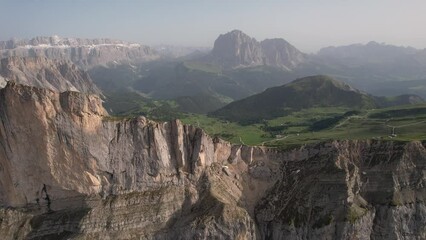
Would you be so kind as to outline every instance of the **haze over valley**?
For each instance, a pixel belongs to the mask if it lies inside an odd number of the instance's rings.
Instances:
[[[267,88],[284,84],[301,77],[315,75],[327,75],[347,83],[368,93],[383,96],[393,96],[405,94],[414,94],[425,98],[426,67],[426,50],[381,44],[375,42],[323,48],[316,54],[305,54],[284,39],[269,39],[258,41],[239,30],[233,30],[217,37],[211,50],[201,49],[190,49],[184,50],[170,46],[157,49],[139,44],[107,39],[89,39],[50,37],[38,37],[28,40],[9,40],[0,43],[1,55],[6,59],[12,57],[39,57],[54,60],[66,60],[88,72],[94,82],[104,93],[112,98],[127,92],[135,98],[127,100],[129,107],[136,105],[132,102],[150,99],[164,99],[176,101],[179,109],[185,112],[207,113],[215,110],[227,103],[261,92]],[[207,97],[206,106],[194,106],[194,98]],[[109,111],[119,111],[109,104]]]

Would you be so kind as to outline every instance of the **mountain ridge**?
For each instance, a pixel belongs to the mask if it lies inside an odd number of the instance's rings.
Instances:
[[[89,69],[95,66],[106,65],[116,62],[128,63],[129,62],[139,62],[155,60],[160,57],[156,51],[149,47],[144,45],[117,40],[112,40],[107,38],[99,39],[69,38],[62,38],[58,36],[50,37],[35,37],[28,40],[16,40],[0,41],[0,56],[3,58],[12,56],[25,57],[34,57],[39,56],[51,59],[58,59],[69,60],[83,69]]]

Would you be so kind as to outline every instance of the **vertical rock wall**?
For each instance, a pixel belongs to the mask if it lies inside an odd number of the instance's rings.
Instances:
[[[9,83],[0,93],[0,235],[5,239],[206,239],[214,238],[221,239],[422,239],[426,238],[425,178],[426,150],[424,144],[419,142],[404,143],[368,141],[338,141],[305,146],[293,150],[283,151],[261,147],[240,146],[209,137],[201,129],[181,124],[178,120],[166,123],[152,122],[142,117],[129,119],[115,119],[107,115],[98,97],[74,92],[57,93],[53,91]]]

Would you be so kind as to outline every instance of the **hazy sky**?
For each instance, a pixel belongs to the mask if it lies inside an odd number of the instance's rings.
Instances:
[[[365,43],[371,40],[397,45],[412,46],[419,48],[426,48],[426,0],[286,0],[276,1],[260,0],[256,1],[242,0],[132,0],[0,0],[0,40],[6,40],[12,37],[29,38],[40,35],[47,36],[55,34],[68,37],[106,37],[144,43],[150,45],[169,44],[187,46],[211,46],[218,35],[238,28],[258,40],[269,38],[283,38],[303,51],[312,52],[329,45],[340,45],[354,43]]]

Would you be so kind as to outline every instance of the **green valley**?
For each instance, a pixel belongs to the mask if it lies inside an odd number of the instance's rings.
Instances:
[[[218,136],[234,143],[242,143],[252,145],[263,145],[275,147],[289,147],[303,144],[319,142],[337,139],[366,139],[407,141],[412,140],[426,140],[426,133],[421,130],[426,128],[426,104],[420,104],[416,105],[408,105],[388,108],[354,111],[347,108],[333,107],[304,109],[285,116],[263,121],[264,122],[248,125],[243,125],[233,122],[195,114],[187,115],[181,120],[185,123],[192,124],[200,127],[213,136]],[[318,131],[314,127],[319,123],[328,124]]]
[[[189,97],[183,97],[167,100],[155,100],[134,92],[126,94],[111,94],[106,96],[105,107],[116,116],[123,117],[142,115],[155,120],[164,121],[179,118],[182,122],[203,128],[209,135],[219,137],[234,143],[252,145],[262,145],[276,147],[286,147],[337,139],[376,139],[386,140],[390,139],[403,141],[410,140],[426,140],[426,134],[418,130],[426,127],[426,104],[423,99],[415,95],[404,95],[393,97],[377,97],[362,92],[344,83],[326,76],[312,76],[299,79],[284,85],[267,89],[263,92],[234,102],[229,98],[218,95],[201,95]],[[205,115],[205,108],[220,108],[214,112]],[[232,102],[222,108],[225,102]]]

